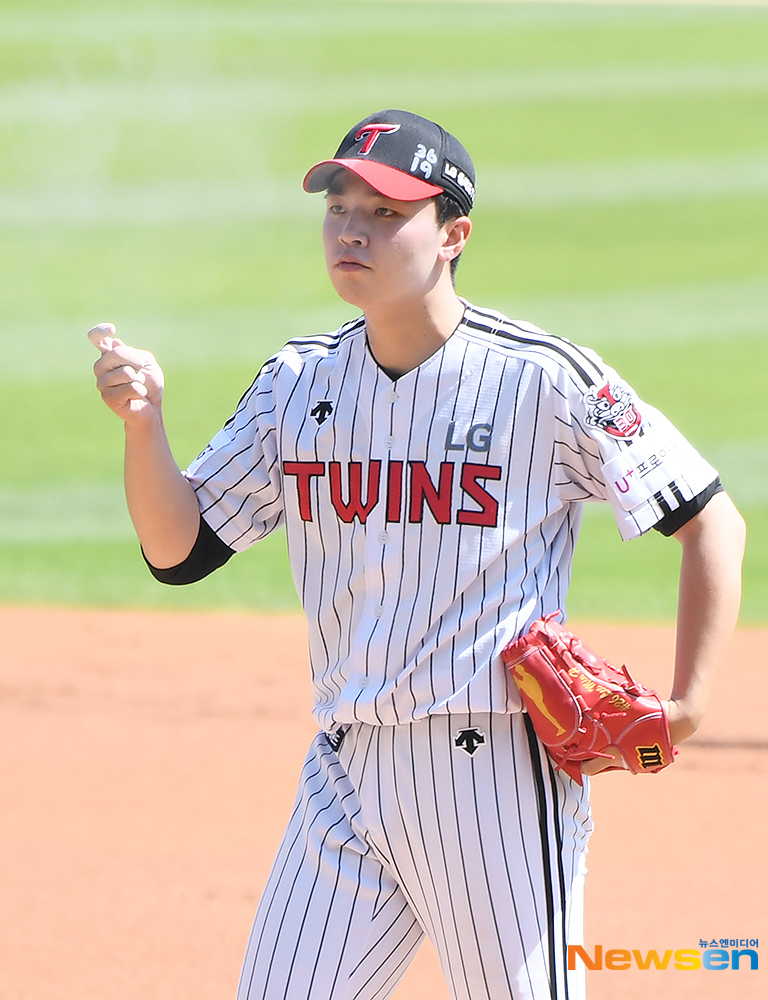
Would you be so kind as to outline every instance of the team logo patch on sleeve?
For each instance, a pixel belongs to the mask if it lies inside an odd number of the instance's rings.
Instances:
[[[627,387],[618,383],[606,383],[602,388],[589,390],[585,397],[588,425],[602,430],[615,437],[626,438],[633,436],[641,425],[641,416]]]

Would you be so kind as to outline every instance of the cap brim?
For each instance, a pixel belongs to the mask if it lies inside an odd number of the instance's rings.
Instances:
[[[334,176],[341,166],[350,170],[387,198],[404,201],[416,201],[433,197],[443,192],[443,188],[429,183],[388,165],[373,161],[340,158],[320,162],[311,168],[305,177],[303,183],[304,190],[311,193],[327,190]]]

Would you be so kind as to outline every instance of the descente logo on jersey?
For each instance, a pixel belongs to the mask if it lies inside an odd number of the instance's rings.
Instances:
[[[300,516],[305,521],[312,521],[316,514],[313,504],[314,489],[327,490],[332,505],[340,520],[349,524],[357,518],[363,524],[380,502],[385,504],[387,523],[397,523],[405,518],[412,523],[423,522],[427,510],[436,523],[494,527],[498,522],[498,500],[481,484],[486,480],[501,480],[502,467],[488,464],[442,462],[435,482],[422,461],[392,461],[370,460],[365,476],[363,462],[349,462],[283,461],[283,472],[286,479],[293,479],[297,492]],[[454,483],[460,487],[460,503],[454,508]]]

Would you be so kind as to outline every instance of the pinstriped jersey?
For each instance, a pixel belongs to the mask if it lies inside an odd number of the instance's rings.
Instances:
[[[185,473],[195,489],[203,518],[227,545],[240,552],[284,523],[293,578],[307,616],[316,719],[325,730],[350,721],[392,726],[437,713],[520,711],[519,698],[499,658],[500,650],[541,615],[564,607],[583,501],[606,501],[612,506],[622,538],[637,536],[708,486],[717,475],[663,415],[647,404],[595,354],[532,326],[465,303],[464,319],[444,345],[421,365],[393,381],[377,364],[368,347],[364,318],[344,325],[335,333],[293,340],[265,364],[228,422]]]

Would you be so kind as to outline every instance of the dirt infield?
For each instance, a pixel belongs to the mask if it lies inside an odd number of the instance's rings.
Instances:
[[[312,733],[303,623],[294,617],[214,616],[0,609],[3,646],[0,676],[0,1000],[223,1000],[234,996],[239,964],[258,896],[291,803],[301,761]],[[596,827],[589,858],[586,946],[590,956],[613,949],[700,950],[701,939],[758,940],[766,922],[766,732],[763,707],[768,701],[765,631],[740,630],[721,672],[708,719],[671,770],[644,779],[613,772],[593,780]],[[589,971],[589,1000],[644,1000],[649,997],[744,1000],[768,996],[765,970],[678,970],[668,969]],[[663,687],[674,640],[667,630],[570,623],[608,657],[627,660],[646,681]],[[397,1000],[447,999],[431,948],[425,945],[396,993]]]

